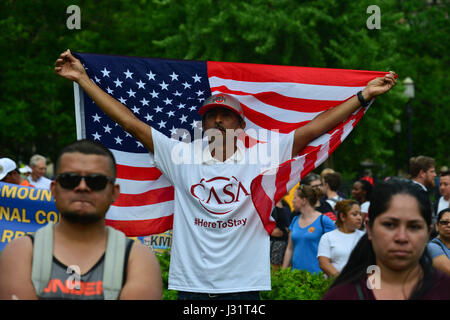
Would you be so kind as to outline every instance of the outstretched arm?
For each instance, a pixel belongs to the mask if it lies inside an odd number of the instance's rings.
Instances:
[[[152,154],[154,151],[152,135],[150,126],[137,118],[128,108],[105,92],[93,82],[89,78],[81,62],[73,56],[69,49],[60,55],[55,64],[55,73],[64,78],[77,82],[102,111],[106,114],[113,120],[120,125],[123,129],[131,134],[145,146]]]
[[[327,132],[346,119],[362,105],[360,103],[356,95],[341,104],[322,113],[315,118],[306,125],[300,128],[296,129],[294,136],[294,141],[293,145],[292,156],[296,156],[308,143],[323,134]],[[383,77],[377,77],[369,82],[362,92],[363,97],[366,102],[378,96],[387,92],[396,84],[395,73],[391,72]]]

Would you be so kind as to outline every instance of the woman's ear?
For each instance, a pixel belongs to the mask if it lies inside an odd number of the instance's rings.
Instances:
[[[113,187],[113,194],[111,204],[114,203],[115,200],[119,197],[120,193],[120,185],[118,184],[114,184]]]
[[[338,213],[339,217],[342,222],[345,222],[346,220],[346,214],[342,212]]]

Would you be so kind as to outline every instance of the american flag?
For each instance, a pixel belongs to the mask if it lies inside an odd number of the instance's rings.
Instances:
[[[348,99],[364,88],[368,81],[376,77],[385,76],[385,72],[316,68],[205,61],[173,60],[79,53],[73,53],[83,63],[90,78],[106,92],[124,104],[140,119],[167,136],[174,134],[180,129],[188,130],[192,138],[201,127],[201,120],[197,111],[206,97],[216,93],[228,93],[239,99],[243,107],[247,128],[277,129],[280,133],[285,134],[307,123],[320,113]],[[172,228],[174,191],[170,183],[154,165],[153,157],[143,146],[100,110],[95,103],[74,83],[77,135],[78,139],[87,138],[101,143],[112,151],[117,161],[117,180],[121,187],[121,193],[106,215],[106,223],[124,232],[129,236],[140,236],[163,232]],[[268,174],[259,176],[252,182],[252,198],[267,230],[271,230],[270,212],[274,202],[283,195],[302,177],[319,165],[334,151],[365,113],[366,109],[360,108],[339,126],[310,143],[301,153],[299,157],[287,162]]]

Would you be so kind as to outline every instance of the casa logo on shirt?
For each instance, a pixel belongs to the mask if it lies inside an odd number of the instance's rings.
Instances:
[[[199,183],[192,185],[190,190],[191,195],[198,200],[200,204],[204,209],[213,214],[220,215],[226,214],[234,210],[237,204],[245,199],[250,194],[239,180],[233,176],[231,178],[219,176],[209,179],[202,178]]]

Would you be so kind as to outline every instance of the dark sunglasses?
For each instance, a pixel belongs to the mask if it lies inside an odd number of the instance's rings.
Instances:
[[[439,224],[445,226],[449,224],[450,222],[450,221],[444,220],[442,220],[438,222]]]
[[[64,173],[57,175],[55,180],[60,184],[63,188],[72,190],[77,187],[80,183],[82,178],[90,189],[94,191],[98,191],[103,190],[106,186],[108,182],[114,183],[114,179],[110,177],[100,174],[92,174],[84,176],[74,173]]]

